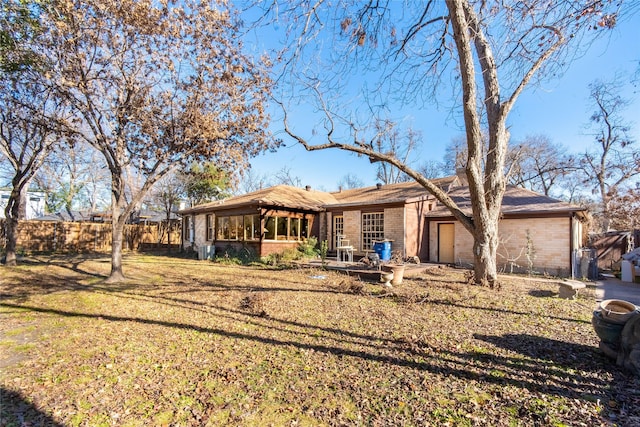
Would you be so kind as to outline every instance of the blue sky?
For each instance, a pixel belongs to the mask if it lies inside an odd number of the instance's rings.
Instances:
[[[540,134],[547,135],[552,141],[563,145],[573,152],[583,152],[591,143],[591,138],[586,134],[585,127],[593,110],[589,98],[589,84],[597,79],[610,80],[617,74],[625,75],[627,82],[638,68],[640,57],[640,17],[636,16],[619,24],[610,34],[595,42],[584,56],[573,61],[561,77],[548,80],[537,86],[531,86],[522,94],[510,116],[509,123],[512,140],[524,139],[527,135]],[[271,130],[285,141],[285,145],[276,152],[261,155],[251,161],[253,172],[258,175],[272,175],[284,168],[288,168],[292,176],[299,177],[303,185],[310,185],[314,188],[332,191],[337,189],[339,180],[346,174],[354,174],[367,185],[375,185],[376,167],[366,159],[347,152],[333,149],[321,151],[307,152],[283,133],[282,115],[274,112]],[[454,138],[464,134],[459,124],[451,118],[450,110],[444,106],[440,109],[418,109],[393,118],[422,133],[423,139],[421,146],[414,152],[414,160],[418,164],[425,160],[441,161],[447,144]],[[629,83],[621,94],[632,101],[624,116],[632,123],[632,137],[640,144],[640,81],[635,88]],[[298,118],[296,129],[315,127],[311,118],[308,123],[300,122],[300,117],[306,117],[306,106],[300,106],[298,110],[290,112]],[[320,138],[315,143],[323,142]]]

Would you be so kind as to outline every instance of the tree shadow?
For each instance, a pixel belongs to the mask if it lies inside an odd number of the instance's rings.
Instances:
[[[49,415],[41,411],[31,403],[19,392],[2,387],[0,387],[0,425],[5,426],[36,426],[59,427],[64,427],[64,425],[56,421]]]
[[[580,352],[573,357],[559,358],[551,364],[539,359],[536,352],[529,351],[525,359],[473,351],[449,350],[423,342],[400,339],[388,340],[362,335],[353,335],[357,342],[343,339],[350,334],[339,329],[326,329],[332,344],[318,344],[294,338],[303,334],[310,337],[316,336],[313,330],[305,330],[305,324],[299,324],[302,331],[283,330],[292,338],[276,338],[270,335],[253,334],[192,324],[145,318],[83,313],[0,302],[0,306],[68,317],[94,319],[111,322],[136,322],[141,324],[196,331],[216,336],[248,341],[285,348],[290,347],[327,354],[345,356],[419,370],[431,373],[505,386],[524,387],[531,391],[549,393],[577,398],[583,397],[587,390],[601,393],[601,399],[605,398],[608,382],[596,375],[590,376],[585,374],[601,370],[607,364],[603,356],[599,359],[594,348],[551,340],[546,345],[558,345],[561,351],[553,350],[558,354]],[[530,346],[526,341],[522,344],[514,344],[519,338],[527,338],[534,343],[538,337],[518,336],[497,337],[477,335],[477,339],[503,346],[503,348],[523,350]],[[259,325],[266,331],[274,328],[266,323]],[[358,349],[349,348],[348,344],[358,344]],[[568,373],[579,368],[584,373]],[[489,374],[499,370],[500,375]],[[540,343],[547,343],[541,338]]]
[[[528,292],[528,294],[534,297],[543,298],[550,298],[556,295],[557,295],[557,293],[549,290],[532,290]]]
[[[518,353],[545,366],[560,366],[565,369],[578,370],[589,370],[593,369],[593,362],[598,361],[604,364],[607,364],[607,359],[596,347],[579,344],[528,334],[505,334],[500,336],[496,335],[473,334],[474,338],[494,345],[497,347]]]

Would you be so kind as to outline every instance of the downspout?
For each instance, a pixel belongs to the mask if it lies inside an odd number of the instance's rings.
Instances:
[[[569,224],[570,230],[570,244],[569,249],[570,271],[571,279],[575,279],[575,261],[576,255],[574,252],[574,229],[573,225],[575,218],[575,213],[571,213]]]

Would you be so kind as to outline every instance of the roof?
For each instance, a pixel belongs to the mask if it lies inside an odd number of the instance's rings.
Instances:
[[[417,199],[433,198],[422,185],[414,181],[400,183],[375,186],[347,190],[331,193],[338,201],[330,206],[333,207],[367,204],[383,204],[405,202]],[[451,176],[431,180],[434,184],[446,191],[457,182],[457,176]]]
[[[585,208],[561,201],[520,187],[508,186],[505,191],[502,203],[501,212],[504,214],[540,214],[580,212],[587,210]],[[450,191],[449,195],[463,211],[470,215],[471,213],[471,204],[469,188],[468,186],[454,188]],[[452,215],[448,208],[438,203],[435,209],[427,214],[428,217],[447,217]]]
[[[325,205],[333,204],[337,202],[336,198],[330,193],[314,190],[307,188],[304,189],[286,185],[277,185],[277,186],[266,188],[242,195],[233,197],[219,201],[207,203],[179,211],[180,214],[193,213],[251,206],[280,207],[311,211],[323,211]]]
[[[33,219],[35,220],[46,221],[57,221],[72,222],[91,221],[92,212],[86,211],[80,211],[65,210],[54,213],[47,214]]]
[[[179,211],[180,214],[198,213],[254,206],[277,207],[318,212],[348,206],[367,206],[381,204],[403,203],[434,198],[424,187],[414,181],[402,183],[359,188],[330,193],[284,185],[279,185],[218,201],[207,203]],[[505,191],[501,210],[503,214],[559,214],[585,211],[586,209],[522,188],[510,186]],[[459,179],[455,176],[431,180],[449,194],[462,210],[471,215],[471,204],[468,186],[459,186]],[[451,217],[451,212],[439,202],[426,216],[433,217]]]

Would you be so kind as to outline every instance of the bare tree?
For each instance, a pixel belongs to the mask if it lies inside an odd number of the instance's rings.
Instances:
[[[465,170],[468,154],[466,139],[465,135],[461,135],[451,139],[451,141],[446,145],[445,152],[443,159],[443,165],[448,175],[455,174],[460,170]]]
[[[302,181],[300,177],[293,175],[290,167],[284,166],[278,171],[274,175],[273,180],[276,185],[280,184],[298,187],[302,187]]]
[[[242,175],[239,183],[238,188],[243,193],[247,193],[252,192],[266,188],[272,185],[271,178],[265,174],[261,174],[255,173],[252,168],[248,168]]]
[[[629,102],[619,94],[620,86],[617,81],[611,82],[596,81],[590,85],[590,96],[596,108],[590,119],[592,133],[597,149],[585,153],[580,160],[580,167],[584,174],[584,183],[593,187],[593,193],[598,195],[600,210],[597,216],[600,220],[603,231],[609,231],[611,216],[611,201],[627,192],[628,186],[634,177],[640,176],[640,152],[635,148],[635,144],[630,135],[630,124],[625,121],[622,114]]]
[[[376,120],[374,127],[376,134],[374,146],[377,151],[397,158],[404,164],[411,165],[411,153],[416,147],[421,134],[409,128],[403,136],[397,124],[387,118],[383,120]],[[383,184],[390,184],[409,181],[410,179],[403,171],[388,163],[379,161],[376,178]],[[377,162],[377,159],[373,158],[371,160]]]
[[[64,18],[58,24],[52,17],[43,16],[50,37],[49,54],[56,63],[49,80],[55,84],[60,94],[77,112],[78,122],[74,129],[88,143],[101,153],[111,175],[112,248],[110,282],[123,280],[122,259],[123,230],[129,215],[155,183],[173,170],[195,161],[215,160],[220,167],[245,168],[248,158],[276,144],[267,130],[264,102],[269,93],[270,82],[265,72],[269,61],[255,60],[243,54],[234,15],[224,2],[202,2],[187,0],[178,4],[158,2],[80,0],[57,3],[56,12]],[[140,187],[126,196],[126,173],[134,173],[141,177]]]
[[[34,182],[36,186],[47,194],[47,211],[52,212],[58,212],[61,208],[70,211],[80,209],[87,209],[94,210],[98,204],[97,193],[99,188],[102,192],[108,187],[109,178],[96,150],[81,141],[76,141],[71,144],[59,144],[57,147],[45,161],[39,171],[34,177]]]
[[[364,185],[363,181],[356,175],[352,173],[348,173],[342,177],[338,183],[338,187],[341,189],[353,189],[363,187]]]
[[[153,203],[161,208],[165,216],[165,221],[159,227],[159,244],[163,239],[166,232],[167,238],[167,253],[171,253],[171,237],[172,215],[178,210],[181,201],[185,199],[186,193],[185,182],[181,174],[174,171],[160,179],[155,185],[151,195]]]
[[[6,159],[12,172],[11,181],[12,190],[5,209],[7,245],[6,243],[6,266],[16,266],[17,229],[19,220],[24,219],[26,210],[26,193],[34,176],[61,136],[61,120],[57,115],[61,110],[46,88],[34,81],[33,72],[5,74],[0,82],[3,86],[0,96],[0,152]]]
[[[497,284],[496,256],[498,245],[498,225],[503,195],[506,187],[505,162],[509,138],[507,119],[523,90],[537,80],[554,74],[564,62],[603,28],[614,27],[620,12],[618,3],[596,1],[587,3],[538,1],[516,2],[457,0],[397,3],[389,1],[341,2],[339,7],[328,1],[309,4],[292,0],[283,4],[273,1],[271,10],[290,25],[290,51],[284,63],[293,78],[304,77],[323,115],[324,142],[318,142],[293,128],[289,118],[294,108],[281,102],[285,113],[285,131],[309,150],[333,148],[351,151],[393,165],[421,184],[438,199],[473,236],[474,270],[476,283]],[[375,138],[367,137],[361,114],[345,112],[346,104],[334,98],[341,92],[353,99],[358,97],[353,91],[360,80],[360,96],[369,105],[379,105],[381,110],[387,109],[388,96],[398,101],[423,106],[442,93],[441,82],[453,82],[457,89],[453,96],[445,94],[447,102],[452,99],[458,103],[464,125],[467,150],[465,169],[469,185],[472,213],[464,211],[443,191],[400,159],[375,150]],[[317,39],[329,47],[330,52],[322,52]],[[483,130],[488,134],[487,151],[484,144]],[[326,77],[326,69],[336,72]]]
[[[527,137],[522,141],[509,148],[507,160],[507,168],[510,169],[509,184],[525,187],[537,192],[550,196],[552,188],[557,185],[560,179],[569,175],[577,170],[574,157],[566,153],[566,148],[558,144],[553,144],[547,135],[533,135]]]
[[[622,191],[616,197],[611,200],[609,207],[610,225],[613,229],[620,230],[636,230],[640,229],[640,185],[634,188],[628,188]]]
[[[441,177],[448,174],[449,172],[445,166],[444,162],[440,162],[435,160],[427,160],[422,162],[418,168],[418,172],[428,179],[432,179]]]

